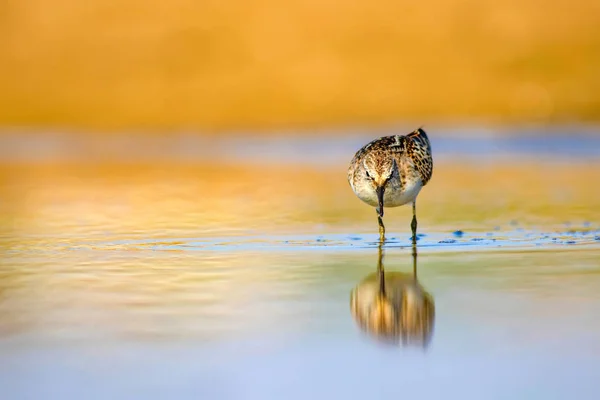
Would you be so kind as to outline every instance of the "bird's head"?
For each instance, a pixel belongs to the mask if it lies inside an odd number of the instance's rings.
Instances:
[[[377,194],[378,200],[378,211],[380,216],[383,217],[384,198],[385,188],[388,183],[397,173],[397,165],[396,160],[392,157],[381,157],[380,154],[368,154],[363,161],[365,177],[370,182]]]

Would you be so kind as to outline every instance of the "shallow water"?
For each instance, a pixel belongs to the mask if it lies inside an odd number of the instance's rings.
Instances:
[[[375,212],[354,197],[344,177],[348,160],[318,154],[291,162],[229,157],[226,161],[209,163],[202,157],[181,164],[172,160],[144,161],[142,146],[135,151],[143,156],[135,162],[61,159],[36,162],[15,156],[0,167],[0,348],[0,385],[8,399],[37,398],[211,398],[349,398],[395,396],[486,398],[597,398],[600,391],[600,191],[600,161],[590,152],[559,153],[539,144],[543,154],[535,153],[535,142],[523,158],[513,159],[491,140],[487,153],[461,157],[461,146],[442,148],[432,181],[418,197],[419,237],[416,269],[419,288],[430,297],[436,309],[427,346],[384,342],[360,327],[351,309],[350,292],[377,270],[378,256]],[[388,241],[383,262],[386,273],[414,277],[409,235],[410,207],[387,210]]]

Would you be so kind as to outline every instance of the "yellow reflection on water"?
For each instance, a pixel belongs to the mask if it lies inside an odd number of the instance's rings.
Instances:
[[[329,233],[376,232],[375,210],[361,202],[353,195],[346,180],[345,164],[338,167],[226,165],[160,165],[4,165],[0,167],[0,229],[5,238],[18,245],[50,234],[54,239],[108,236],[116,239],[137,238],[228,236],[267,233]],[[596,182],[600,181],[600,165],[595,163],[581,164],[508,163],[486,165],[449,163],[437,165],[432,179],[418,197],[419,228],[422,232],[433,231],[451,232],[457,229],[490,230],[515,220],[522,226],[539,229],[563,229],[565,224],[600,221],[600,198]],[[386,224],[392,232],[409,232],[410,210],[405,206],[386,212]]]
[[[330,246],[328,254],[306,248],[299,235],[317,236],[335,233],[377,237],[376,211],[357,200],[346,181],[345,165],[337,167],[269,165],[216,165],[37,164],[0,166],[0,297],[0,335],[51,332],[62,337],[94,337],[112,335],[160,337],[178,335],[210,337],[244,331],[259,335],[267,330],[293,332],[348,322],[347,290],[372,270],[376,249],[365,244],[360,254]],[[600,219],[600,200],[595,183],[600,181],[598,164],[490,164],[438,163],[432,179],[419,196],[419,228],[421,233],[451,232],[457,229],[488,232],[500,225],[502,232],[516,229],[509,221],[539,231],[565,231],[564,222],[572,222],[574,229],[584,229],[582,223],[589,220],[595,230]],[[432,285],[432,271],[457,277],[451,284],[461,286],[463,276],[475,277],[478,287],[489,279],[487,290],[509,287],[549,296],[564,296],[576,289],[584,304],[598,292],[596,282],[587,278],[597,273],[597,258],[591,250],[556,257],[556,247],[541,254],[515,257],[512,262],[475,252],[465,260],[456,248],[446,259],[421,258],[426,267],[419,273],[421,285],[409,289],[426,300],[424,286],[440,304],[440,284]],[[288,239],[298,245],[246,247],[242,250],[218,244],[199,246],[193,244],[204,238],[225,238],[231,243],[260,235]],[[390,235],[409,234],[411,211],[408,207],[389,210],[385,216]],[[405,276],[385,275],[389,285],[406,285]],[[428,325],[419,323],[420,329],[407,330],[427,339]],[[398,248],[394,256],[408,259],[409,254]],[[165,251],[154,251],[162,242],[170,244]],[[517,265],[518,273],[506,273],[507,266]],[[418,301],[412,311],[428,309]],[[131,247],[132,240],[146,241]],[[556,292],[559,282],[568,284]],[[565,271],[564,264],[574,265]]]

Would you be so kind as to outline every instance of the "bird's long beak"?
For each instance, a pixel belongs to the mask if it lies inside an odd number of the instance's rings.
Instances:
[[[376,188],[376,191],[378,199],[378,208],[379,216],[383,218],[384,212],[384,198],[385,186],[380,186]]]

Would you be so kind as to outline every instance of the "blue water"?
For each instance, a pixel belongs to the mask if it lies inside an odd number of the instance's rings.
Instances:
[[[167,203],[161,196],[171,177],[136,193],[136,175],[132,175],[121,193],[108,192],[119,198],[98,200],[102,191],[112,188],[110,178],[87,182],[77,175],[77,164],[98,162],[251,163],[269,168],[292,163],[304,166],[335,165],[343,181],[346,166],[353,152],[375,136],[405,132],[411,127],[393,129],[328,132],[307,137],[298,132],[282,132],[282,137],[253,137],[238,133],[213,139],[179,132],[170,137],[145,137],[123,134],[93,137],[61,132],[44,134],[22,131],[0,136],[0,161],[7,163],[77,162],[71,170],[59,169],[53,174],[72,173],[72,178],[61,180],[51,173],[24,183],[15,193],[11,181],[2,187],[1,195],[10,194],[13,205],[0,198],[0,365],[0,399],[362,399],[366,398],[471,399],[598,399],[600,390],[600,222],[592,219],[596,212],[561,199],[552,224],[543,224],[549,205],[527,226],[511,219],[527,216],[517,204],[506,208],[512,214],[482,223],[482,231],[470,231],[467,224],[451,219],[450,227],[423,225],[418,243],[417,281],[435,302],[435,321],[432,339],[427,348],[385,344],[361,330],[351,314],[350,292],[378,268],[378,237],[372,217],[358,230],[318,223],[339,204],[314,200],[315,222],[281,235],[274,234],[265,217],[227,237],[202,228],[201,213],[188,202],[202,202],[203,189],[181,181]],[[510,158],[528,162],[587,163],[593,167],[600,158],[600,136],[595,128],[563,127],[504,130],[474,128],[445,130],[425,127],[432,139],[435,160],[500,163]],[[410,235],[390,222],[383,263],[386,272],[414,273]],[[197,213],[174,223],[169,218],[188,209]],[[130,218],[124,211],[138,216],[122,224],[111,215]],[[452,200],[469,202],[465,207],[477,207],[478,198]],[[151,200],[133,198],[150,192],[159,191]],[[136,205],[144,206],[144,219],[137,214]],[[592,181],[589,194],[598,193]],[[55,180],[68,187],[54,188]],[[84,209],[93,215],[76,215]],[[571,225],[555,225],[563,219]],[[288,217],[291,225],[301,220]]]

